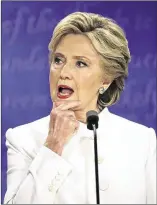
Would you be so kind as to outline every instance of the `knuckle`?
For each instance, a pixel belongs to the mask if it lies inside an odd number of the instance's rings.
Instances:
[[[63,118],[64,123],[65,122],[69,121],[69,120],[68,116],[64,115]]]
[[[69,115],[74,116],[75,116],[73,111],[69,110],[68,113]]]
[[[69,125],[73,127],[74,125],[75,127],[76,123],[74,120],[70,120],[72,121],[69,121]]]

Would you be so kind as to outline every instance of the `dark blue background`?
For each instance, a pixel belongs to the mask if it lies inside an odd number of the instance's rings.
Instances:
[[[157,33],[156,28],[156,20],[157,2],[72,2],[2,2],[2,200],[6,189],[6,168],[7,164],[5,142],[5,133],[8,128],[17,126],[21,124],[27,123],[42,117],[48,115],[51,109],[52,104],[49,95],[49,90],[48,75],[49,71],[48,60],[48,51],[47,47],[51,37],[54,28],[58,21],[71,12],[78,11],[95,12],[114,19],[125,29],[129,43],[132,57],[132,61],[129,67],[129,78],[127,81],[125,90],[121,97],[119,103],[110,108],[111,111],[126,118],[153,128],[156,130],[156,42]]]

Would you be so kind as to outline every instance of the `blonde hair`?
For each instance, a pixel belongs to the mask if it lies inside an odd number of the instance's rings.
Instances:
[[[130,54],[128,46],[128,42],[126,38],[125,34],[121,27],[117,25],[117,23],[113,20],[94,13],[79,12],[75,12],[67,16],[59,22],[55,28],[53,33],[52,38],[49,44],[50,58],[52,53],[56,48],[60,41],[63,37],[69,34],[81,34],[87,36],[91,41],[93,45],[96,50],[100,55],[102,60],[103,69],[107,75],[112,77],[113,80],[111,84],[104,94],[99,94],[97,104],[99,109],[101,110],[105,107],[110,106],[116,103],[119,99],[122,91],[124,87],[125,81],[128,75],[128,64],[130,60]]]

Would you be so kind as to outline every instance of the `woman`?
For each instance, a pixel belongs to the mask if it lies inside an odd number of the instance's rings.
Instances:
[[[31,123],[8,130],[6,134],[6,144],[8,148],[8,158],[7,191],[5,196],[4,203],[53,204],[72,204],[89,204],[96,203],[95,186],[94,156],[93,149],[93,132],[87,129],[86,122],[86,112],[93,109],[99,113],[98,144],[98,148],[100,203],[107,204],[147,204],[156,203],[156,138],[154,130],[122,118],[109,112],[107,108],[117,102],[124,87],[124,82],[128,74],[128,65],[130,58],[127,40],[123,31],[114,21],[96,14],[76,12],[64,18],[56,27],[49,45],[50,55],[50,88],[52,101],[54,106],[49,116]]]

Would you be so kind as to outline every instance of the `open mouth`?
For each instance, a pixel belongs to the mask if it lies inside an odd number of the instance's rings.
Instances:
[[[74,91],[71,87],[64,85],[59,85],[58,88],[57,92],[57,96],[62,99],[65,99],[71,97],[71,96],[74,92]]]

